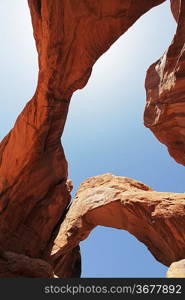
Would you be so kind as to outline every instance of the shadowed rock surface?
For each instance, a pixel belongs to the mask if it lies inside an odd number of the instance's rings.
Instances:
[[[166,0],[123,0],[28,0],[32,19],[33,28],[38,54],[39,67],[38,84],[35,94],[19,116],[13,128],[0,144],[0,243],[4,253],[9,253],[7,257],[15,256],[16,262],[23,257],[28,260],[40,259],[46,262],[45,277],[51,277],[47,262],[51,264],[56,276],[65,277],[80,277],[80,255],[77,241],[69,239],[71,246],[63,247],[66,236],[61,237],[61,230],[57,238],[58,231],[67,211],[71,199],[70,194],[72,185],[68,178],[67,163],[60,139],[65,125],[70,101],[73,92],[85,86],[90,76],[94,63],[139,17],[155,6],[160,4]],[[160,141],[166,144],[169,148],[170,154],[179,162],[184,164],[183,103],[184,87],[183,83],[184,73],[184,9],[185,1],[181,0],[179,5],[174,1],[172,5],[174,15],[178,21],[177,33],[166,55],[161,61],[157,63],[157,69],[152,66],[148,72],[146,83],[148,95],[145,116],[145,125],[150,127]],[[139,188],[134,187],[136,194],[131,196],[131,211],[138,211],[138,218],[142,215],[141,210],[150,216],[156,206],[154,217],[155,224],[149,226],[151,233],[155,233],[157,237],[167,236],[167,242],[160,240],[161,244],[155,239],[146,238],[144,234],[149,234],[145,227],[135,232],[133,223],[125,225],[127,230],[131,232],[146,244],[155,256],[167,265],[172,261],[181,259],[182,246],[184,242],[184,232],[179,233],[179,224],[184,224],[182,205],[180,195],[170,194],[172,201],[168,202],[163,194],[145,190],[143,192],[146,198],[142,205],[138,190],[142,189],[140,184]],[[107,205],[119,206],[121,215],[123,210],[122,203],[116,197],[114,191]],[[164,255],[169,248],[168,243],[175,239],[176,233],[179,239],[164,260]],[[100,203],[106,203],[106,199],[97,196],[96,205],[99,212]],[[15,273],[13,266],[9,274],[29,276],[29,271]],[[84,225],[88,233],[97,223],[94,221]],[[160,204],[164,211],[160,218],[157,212]],[[110,215],[110,220],[106,220],[107,226],[115,225]],[[170,224],[177,218],[179,223],[174,227]],[[33,273],[30,269],[30,277],[37,277],[39,273]],[[160,256],[158,249],[162,244],[164,248]],[[7,273],[4,259],[3,265],[4,271],[0,275]],[[74,210],[70,212],[76,202],[76,198],[68,213],[72,214]],[[173,218],[162,219],[169,213]],[[85,237],[87,233],[83,233],[78,242]],[[171,232],[170,228],[176,228],[177,233]],[[66,220],[60,230],[66,226]],[[125,221],[120,221],[119,228]],[[83,208],[85,213],[88,206]],[[156,199],[161,203],[157,205]],[[120,187],[115,187],[116,192]],[[126,189],[122,185],[120,189]],[[124,195],[123,190],[119,192]],[[74,234],[76,229],[72,228]],[[179,252],[177,256],[177,247]]]
[[[36,278],[34,277],[45,278],[45,277],[52,278],[53,276],[53,270],[52,266],[45,261],[40,259],[31,258],[27,256],[7,251],[8,252],[4,252],[1,248],[0,251],[0,277],[31,277]]]
[[[171,4],[171,9],[174,17],[177,22],[178,22],[178,18],[181,10],[181,0],[170,0]]]

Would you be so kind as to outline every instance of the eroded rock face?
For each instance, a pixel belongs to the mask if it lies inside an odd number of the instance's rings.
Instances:
[[[47,277],[48,278],[52,278],[53,276],[53,269],[51,265],[45,261],[40,259],[31,258],[27,256],[24,255],[11,252],[4,252],[1,248],[0,250],[0,277],[31,277],[35,278],[36,277],[43,278]]]
[[[174,17],[177,22],[178,22],[179,15],[181,10],[181,0],[170,0],[171,4],[171,9]]]
[[[13,128],[0,144],[0,244],[3,245],[3,250],[21,254],[33,258],[41,258],[49,261],[49,255],[53,245],[53,240],[66,212],[66,208],[70,201],[70,189],[67,183],[68,172],[67,163],[60,140],[64,127],[71,97],[74,91],[85,86],[91,73],[92,67],[101,54],[105,52],[118,37],[122,34],[143,14],[153,7],[165,1],[163,0],[143,0],[142,5],[140,0],[133,1],[129,0],[122,1],[118,0],[71,0],[66,1],[58,0],[28,0],[31,13],[34,35],[38,52],[39,68],[38,84],[35,94],[19,116]],[[74,274],[78,273],[75,264],[71,263],[74,268]],[[72,269],[67,272],[72,276]]]
[[[169,278],[185,278],[185,259],[183,259],[177,262],[172,263],[170,266],[170,267],[167,272],[166,277]]]
[[[135,236],[137,239],[145,244],[157,260],[168,266],[173,262],[184,258],[185,248],[185,194],[166,193],[156,192],[144,184],[129,178],[116,176],[109,174],[88,178],[80,187],[72,204],[60,228],[58,235],[55,240],[52,255],[53,262],[67,255],[80,241],[84,240],[95,227],[99,225],[126,230]]]
[[[177,30],[172,43],[161,59],[160,59],[149,68],[146,79],[147,102],[144,115],[145,126],[151,129],[160,142],[164,143],[168,148],[170,155],[179,163],[185,165],[185,86],[185,12],[185,0],[172,0],[171,3],[173,14],[178,22],[177,26]]]
[[[70,0],[66,1],[56,0],[28,0],[31,12],[35,39],[39,56],[39,89],[47,90],[51,97],[59,100],[64,99],[69,99],[76,90],[84,87],[88,80],[94,64],[99,57],[142,15],[155,6],[160,4],[166,0],[142,0],[142,5],[140,0],[133,1],[129,0]]]

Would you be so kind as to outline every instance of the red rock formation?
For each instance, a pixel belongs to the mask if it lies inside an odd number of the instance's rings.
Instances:
[[[50,264],[43,260],[29,257],[24,255],[11,252],[4,252],[4,251],[0,249],[0,277],[40,277],[38,278],[47,277],[52,278],[53,276],[53,270]]]
[[[144,115],[145,126],[151,129],[160,142],[164,143],[168,148],[170,155],[179,163],[185,165],[185,124],[184,120],[185,114],[185,87],[185,29],[185,1],[175,0],[171,1],[173,13],[177,21],[178,21],[177,30],[171,45],[168,50],[164,53],[163,57],[151,66],[148,70],[146,80],[147,102]]]
[[[100,55],[104,53],[118,37],[122,34],[143,14],[153,7],[165,1],[165,0],[137,0],[133,1],[129,0],[122,1],[116,0],[28,0],[32,18],[34,35],[38,52],[39,68],[38,84],[35,94],[18,118],[13,129],[4,139],[0,145],[0,242],[3,246],[3,250],[22,254],[32,258],[41,258],[47,260],[49,255],[58,226],[62,221],[67,206],[70,200],[69,190],[66,183],[67,177],[67,164],[60,140],[66,120],[70,99],[74,91],[85,86],[90,75],[93,65]],[[73,269],[67,273],[73,275]],[[77,257],[79,262],[79,253]]]
[[[173,262],[184,258],[185,248],[185,194],[166,193],[156,192],[144,184],[129,178],[116,176],[109,174],[102,175],[90,178],[81,184],[71,207],[61,225],[59,233],[54,242],[52,257],[54,261],[64,256],[89,235],[90,231],[98,225],[127,230],[139,240],[145,244],[158,261],[168,266]],[[60,270],[55,270],[55,273],[60,276]]]
[[[178,19],[181,8],[181,0],[170,0],[171,2],[171,9],[174,17],[177,22],[178,22]]]

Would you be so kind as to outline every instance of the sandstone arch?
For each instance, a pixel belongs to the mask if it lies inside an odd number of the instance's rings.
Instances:
[[[87,179],[82,183],[70,208],[60,228],[58,235],[55,240],[52,255],[52,261],[57,261],[59,257],[62,258],[79,244],[79,242],[87,237],[93,228],[99,225],[127,230],[147,246],[150,251],[158,261],[168,266],[173,262],[184,258],[185,244],[185,220],[184,216],[185,212],[185,194],[155,192],[151,188],[140,182],[129,178],[106,174]],[[59,261],[60,268],[56,265],[56,275],[61,276],[63,271]]]

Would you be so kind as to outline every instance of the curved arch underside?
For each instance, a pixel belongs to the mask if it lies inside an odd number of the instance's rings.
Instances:
[[[56,262],[59,257],[63,257],[79,244],[79,242],[85,239],[93,228],[99,225],[126,230],[132,234],[139,240],[145,244],[157,260],[168,266],[173,262],[184,258],[185,248],[185,194],[166,193],[156,192],[144,184],[129,178],[107,174],[90,178],[81,184],[74,200],[60,228],[58,235],[55,240],[52,255],[52,260]],[[56,265],[55,272],[57,276],[62,276],[61,269]]]

